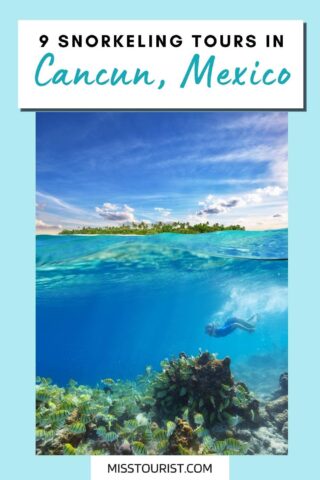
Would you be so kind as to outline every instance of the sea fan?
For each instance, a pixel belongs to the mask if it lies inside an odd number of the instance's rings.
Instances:
[[[50,398],[50,392],[47,388],[43,387],[40,387],[36,389],[36,400],[39,402],[47,402]]]
[[[203,437],[203,444],[208,454],[214,450],[214,439],[209,435],[207,435]]]
[[[226,448],[226,442],[224,441],[215,441],[213,445],[213,449],[215,453],[219,454],[223,454],[223,453]]]
[[[107,432],[105,428],[105,427],[100,426],[97,430],[97,433],[100,438],[104,441],[108,443],[111,443],[117,440],[118,439],[118,435],[117,433],[113,431],[109,431]]]
[[[52,413],[51,413],[49,417],[51,422],[57,424],[64,423],[65,419],[69,416],[69,411],[62,409],[60,410],[56,410]]]
[[[151,429],[149,428],[151,427],[146,427],[141,433],[141,439],[142,439],[144,443],[148,444],[149,443],[153,440],[153,434]]]
[[[247,445],[234,438],[228,438],[228,439],[220,441],[215,441],[213,445],[213,449],[215,453],[219,454],[228,455],[242,455],[246,453],[247,449]]]
[[[196,425],[201,426],[204,424],[204,418],[202,414],[200,413],[196,413],[194,416],[194,421]]]
[[[178,453],[181,455],[192,455],[193,453],[192,451],[186,448],[179,444],[178,447]]]
[[[135,431],[138,428],[139,424],[137,420],[135,419],[129,419],[124,422],[124,425],[123,430],[126,432],[131,433]]]
[[[175,423],[171,421],[167,421],[166,425],[167,431],[167,437],[169,438],[172,434],[174,431],[176,427],[176,424]]]
[[[55,431],[51,429],[50,430],[40,429],[36,429],[36,439],[46,441],[51,440],[53,439],[55,435]]]
[[[162,454],[167,450],[168,446],[168,441],[167,439],[163,439],[157,443],[157,452],[160,454]]]
[[[111,443],[116,441],[118,437],[118,434],[115,432],[106,432],[106,433],[103,439],[108,443]]]
[[[66,455],[76,455],[76,453],[78,453],[74,447],[69,443],[65,444],[64,443],[63,449],[63,453]]]
[[[132,450],[135,456],[136,455],[145,455],[147,454],[147,450],[145,446],[142,442],[136,441],[134,442],[132,442]]]
[[[239,422],[240,421],[239,416],[236,415],[234,416],[224,411],[222,415],[226,422],[229,427],[233,427],[237,425]]]
[[[74,434],[78,435],[82,434],[86,432],[86,428],[85,424],[79,421],[76,422],[70,425],[69,430]]]
[[[116,403],[112,405],[111,409],[111,413],[116,417],[118,418],[122,416],[125,412],[126,411],[126,407],[123,401],[119,400],[118,399]]]
[[[158,441],[167,440],[167,432],[165,430],[158,428],[156,429],[155,429],[153,433],[153,437]]]

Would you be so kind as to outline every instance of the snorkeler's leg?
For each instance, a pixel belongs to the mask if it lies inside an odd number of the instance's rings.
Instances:
[[[234,323],[225,324],[223,327],[219,329],[220,335],[218,336],[226,336],[230,334],[235,330],[239,327],[238,326],[237,323],[233,322]]]
[[[251,323],[251,318],[253,318],[252,316],[248,321],[240,319],[236,319],[235,323],[242,326],[245,329],[255,329],[255,325],[252,321]]]
[[[242,321],[240,322],[234,323],[233,326],[234,328],[238,328],[249,332],[251,333],[255,331],[255,326],[252,325],[247,322]]]
[[[231,317],[233,318],[229,318],[224,322],[224,326],[229,326],[234,324],[238,322],[239,319],[235,317]]]
[[[259,317],[259,315],[257,314],[252,315],[248,320],[248,324],[249,323],[254,326],[257,324]]]

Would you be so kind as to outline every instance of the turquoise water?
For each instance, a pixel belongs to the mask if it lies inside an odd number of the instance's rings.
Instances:
[[[221,357],[228,355],[232,360],[233,371],[259,393],[263,394],[277,387],[277,379],[281,372],[287,369],[287,230],[260,232],[231,231],[196,235],[164,234],[145,236],[37,236],[37,374],[50,377],[59,384],[64,384],[71,378],[91,386],[104,377],[131,379],[143,372],[148,364],[158,369],[160,360],[180,353],[197,354],[199,349],[215,352]],[[258,321],[255,333],[236,331],[228,337],[215,338],[205,335],[205,325],[211,321],[222,322],[228,318],[235,316],[245,319],[258,313]]]

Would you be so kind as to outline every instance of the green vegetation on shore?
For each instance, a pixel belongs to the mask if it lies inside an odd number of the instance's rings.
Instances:
[[[148,235],[162,233],[164,233],[198,234],[229,230],[245,230],[245,228],[239,225],[224,226],[224,225],[217,223],[210,225],[209,222],[196,224],[197,225],[191,225],[187,222],[176,222],[168,223],[158,222],[153,224],[149,224],[145,222],[138,223],[133,223],[125,225],[115,226],[93,227],[84,227],[77,229],[65,229],[60,232],[61,235],[84,234],[125,234]]]

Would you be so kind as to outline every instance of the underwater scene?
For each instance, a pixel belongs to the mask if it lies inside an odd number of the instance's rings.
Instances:
[[[287,453],[288,423],[288,392],[287,229],[260,231],[226,231],[198,234],[165,233],[150,235],[37,235],[37,300],[36,337],[37,346],[36,425],[36,452],[40,455],[98,455],[189,454],[250,455],[261,454],[282,455]]]

